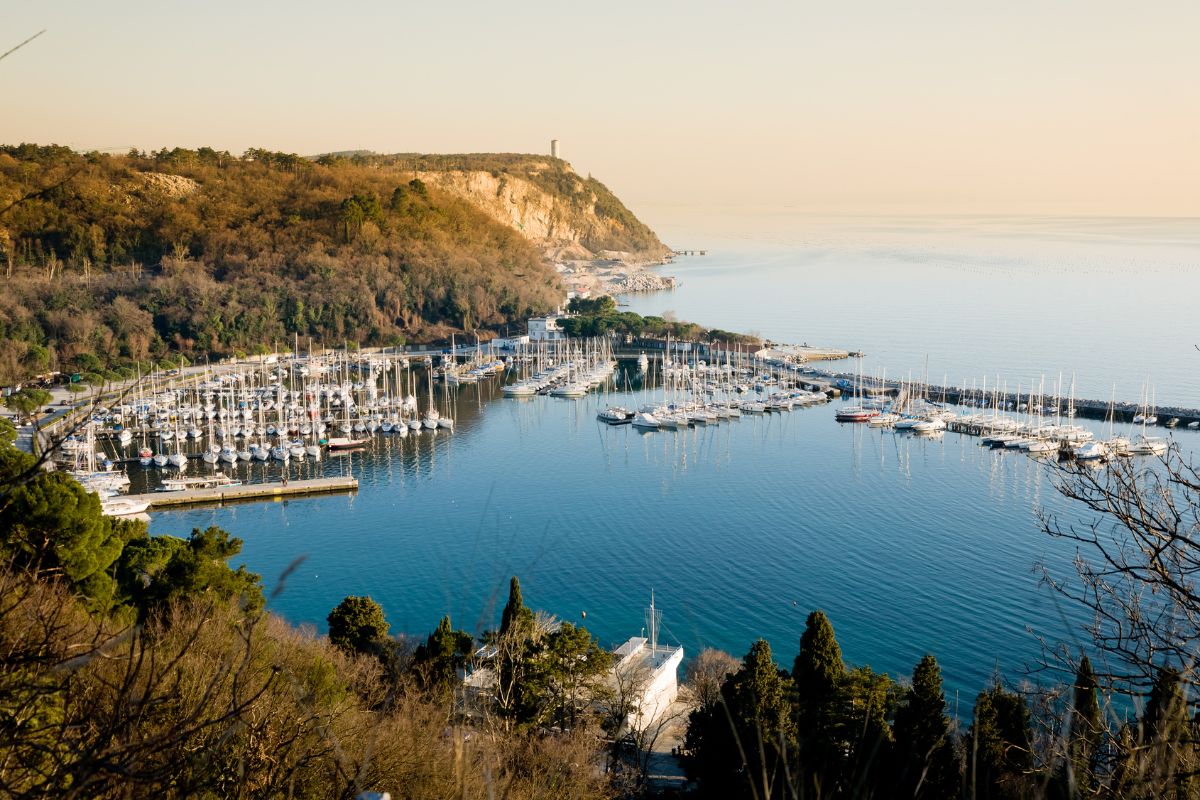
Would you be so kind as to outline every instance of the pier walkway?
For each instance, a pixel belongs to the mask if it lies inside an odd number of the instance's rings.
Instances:
[[[281,482],[272,482],[187,490],[172,492],[154,492],[137,495],[129,495],[124,498],[137,502],[147,501],[150,509],[207,504],[219,504],[247,500],[272,499],[309,495],[357,491],[358,479],[351,477],[332,477],[306,480],[290,480],[285,484]]]

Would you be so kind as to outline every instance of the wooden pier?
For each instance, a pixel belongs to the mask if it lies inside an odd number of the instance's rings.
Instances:
[[[166,492],[154,492],[137,495],[130,495],[125,498],[136,502],[147,501],[150,509],[207,504],[222,504],[241,501],[266,499],[275,500],[290,497],[357,491],[358,479],[351,477],[333,477],[304,480],[289,480],[286,484],[282,482],[270,482]]]

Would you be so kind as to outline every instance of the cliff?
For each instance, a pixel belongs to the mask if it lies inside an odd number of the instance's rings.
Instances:
[[[635,262],[660,261],[672,251],[600,181],[578,175],[567,162],[555,158],[515,154],[482,154],[446,155],[397,154],[365,157],[378,166],[408,174],[467,201],[501,223],[520,232],[551,260],[586,260],[596,258],[615,258]]]

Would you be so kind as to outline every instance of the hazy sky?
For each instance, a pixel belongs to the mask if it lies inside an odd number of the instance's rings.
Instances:
[[[45,27],[48,33],[0,62],[0,142],[62,143],[83,149],[208,145],[238,153],[251,146],[302,153],[361,148],[384,152],[547,151],[550,138],[560,138],[563,157],[611,187],[636,210],[756,204],[835,212],[888,210],[1166,215],[1200,215],[1200,2],[963,2],[860,0],[856,2],[522,2],[224,2],[44,2],[4,3],[0,52]]]

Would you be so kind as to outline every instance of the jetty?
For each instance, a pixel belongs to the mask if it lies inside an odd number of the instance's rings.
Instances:
[[[945,386],[934,384],[903,382],[909,395],[922,396],[934,401],[970,407],[988,408],[997,407],[1003,410],[1019,410],[1038,403],[1039,393],[1026,390],[1017,392],[994,388]],[[1067,415],[1106,421],[1111,417],[1115,423],[1133,422],[1136,415],[1148,412],[1146,404],[1121,401],[1071,398],[1067,396],[1042,393],[1040,399],[1042,403],[1056,404]],[[901,388],[901,381],[888,379],[866,378],[848,373],[838,373],[810,370],[811,377],[844,391],[856,390],[867,396],[897,395]],[[1166,426],[1172,421],[1183,427],[1200,422],[1200,409],[1175,406],[1156,406],[1151,410],[1158,419],[1151,425]]]
[[[290,480],[285,483],[278,481],[166,492],[153,492],[136,495],[128,495],[127,499],[134,502],[147,502],[150,509],[198,505],[224,504],[232,502],[292,497],[357,491],[358,479],[346,476],[301,480]]]

